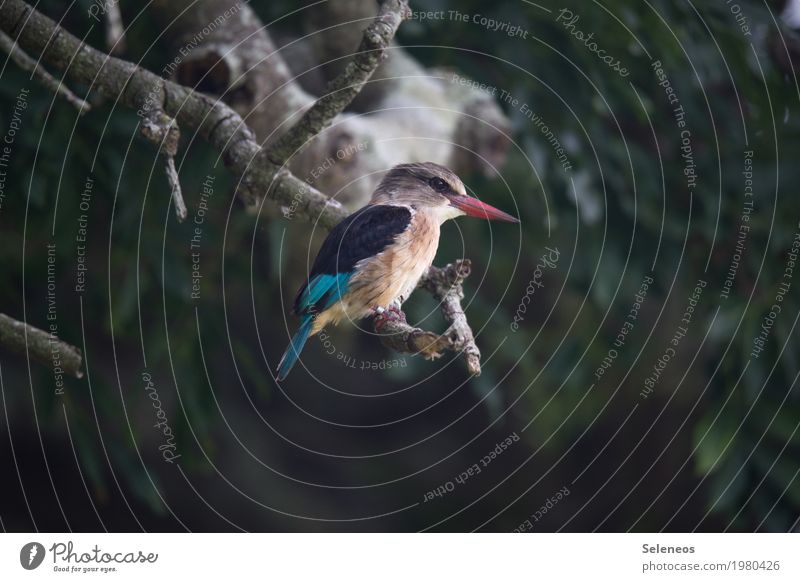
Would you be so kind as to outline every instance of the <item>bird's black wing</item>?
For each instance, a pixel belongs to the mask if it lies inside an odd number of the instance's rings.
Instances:
[[[321,276],[346,277],[353,273],[356,265],[359,261],[378,254],[394,241],[396,237],[407,229],[411,221],[411,212],[407,207],[388,205],[368,205],[350,215],[332,229],[320,249],[305,284],[298,292],[294,306],[295,313],[300,314],[309,310],[310,305],[301,305],[301,299],[308,286],[320,280]]]

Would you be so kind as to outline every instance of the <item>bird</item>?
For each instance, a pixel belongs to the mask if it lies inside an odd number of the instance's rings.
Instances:
[[[345,318],[353,322],[371,316],[376,317],[376,327],[380,330],[380,324],[393,319],[405,320],[401,307],[432,263],[437,251],[440,237],[440,227],[445,221],[464,215],[480,218],[518,223],[518,219],[467,194],[462,180],[447,167],[432,162],[399,164],[390,169],[375,189],[368,204],[346,217],[331,230],[321,246],[307,278],[298,291],[293,306],[293,313],[300,318],[300,327],[292,338],[277,367],[277,381],[283,381],[293,367],[308,339],[330,324],[337,324]]]

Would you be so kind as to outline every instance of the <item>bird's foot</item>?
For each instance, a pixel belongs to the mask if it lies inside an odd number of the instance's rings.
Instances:
[[[401,306],[397,303],[392,303],[387,310],[387,312],[392,320],[399,321],[403,323],[407,323],[406,315],[402,310]]]
[[[388,307],[389,308],[377,307],[372,308],[374,324],[376,331],[381,332],[382,328],[389,322],[398,322],[407,323],[406,316],[398,304],[393,304]]]

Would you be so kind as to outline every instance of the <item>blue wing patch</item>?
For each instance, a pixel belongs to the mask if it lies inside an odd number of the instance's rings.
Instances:
[[[377,205],[369,205],[352,214],[339,223],[331,232],[322,245],[309,275],[307,284],[302,287],[298,293],[294,306],[294,312],[299,316],[313,310],[318,313],[331,306],[343,296],[347,289],[347,284],[359,261],[378,254],[394,241],[397,236],[408,228],[411,220],[411,211],[407,208],[399,206]]]
[[[333,229],[324,242],[318,254],[305,285],[299,291],[294,302],[294,312],[302,317],[301,325],[279,363],[277,379],[283,381],[296,361],[310,335],[315,317],[342,299],[347,292],[350,280],[359,261],[378,254],[409,226],[411,219],[411,211],[404,207],[383,205],[369,205],[346,218]]]

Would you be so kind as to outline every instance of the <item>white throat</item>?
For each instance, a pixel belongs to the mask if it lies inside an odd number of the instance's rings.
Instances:
[[[465,216],[464,212],[450,205],[444,205],[426,209],[435,220],[441,225],[446,221],[461,216]]]

